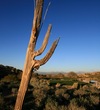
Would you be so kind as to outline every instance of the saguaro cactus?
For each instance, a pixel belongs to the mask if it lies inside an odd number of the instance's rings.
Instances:
[[[22,107],[24,99],[28,86],[31,76],[32,72],[36,69],[36,70],[39,69],[40,66],[43,65],[49,60],[53,53],[58,43],[59,39],[55,40],[52,45],[50,49],[44,58],[40,59],[41,60],[36,60],[35,57],[41,55],[45,49],[47,44],[48,44],[48,40],[50,35],[51,29],[52,28],[51,23],[48,27],[44,40],[42,44],[42,45],[39,50],[35,50],[36,43],[40,32],[41,27],[43,23],[42,22],[42,13],[44,0],[35,0],[35,4],[34,15],[33,23],[30,39],[29,44],[27,49],[26,58],[23,71],[22,77],[18,93],[16,101],[15,108],[14,110],[22,110]]]

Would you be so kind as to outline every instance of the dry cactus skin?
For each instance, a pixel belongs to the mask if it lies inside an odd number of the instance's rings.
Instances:
[[[18,92],[17,98],[16,100],[15,109],[13,110],[22,110],[22,107],[24,99],[28,86],[28,84],[29,84],[32,73],[34,70],[38,70],[41,65],[43,65],[49,60],[53,53],[58,43],[59,39],[55,40],[52,45],[50,49],[47,53],[45,57],[39,60],[36,60],[35,57],[41,55],[45,49],[48,43],[49,35],[50,37],[51,28],[52,28],[51,24],[49,25],[45,36],[42,45],[39,50],[35,50],[35,48],[39,34],[42,26],[41,27],[42,23],[42,13],[44,0],[35,0],[35,5],[34,14],[33,23],[30,39],[26,54],[26,60],[25,60],[23,72],[21,81],[20,86]]]

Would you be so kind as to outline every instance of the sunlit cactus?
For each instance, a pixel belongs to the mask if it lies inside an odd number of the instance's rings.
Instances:
[[[48,27],[44,40],[42,44],[42,45],[39,50],[35,50],[35,48],[37,41],[38,37],[40,33],[41,28],[43,24],[42,17],[43,6],[44,0],[35,0],[34,4],[35,3],[34,7],[35,5],[34,12],[34,16],[32,29],[29,43],[26,54],[26,58],[23,71],[21,82],[18,93],[16,101],[15,108],[14,110],[22,110],[22,107],[24,99],[28,86],[31,76],[34,70],[38,70],[41,65],[43,65],[49,60],[53,53],[58,43],[59,39],[55,40],[50,49],[44,58],[40,59],[41,60],[37,60],[34,58],[42,54],[44,51],[48,43],[49,35],[50,37],[51,27],[52,29],[51,23]],[[47,9],[46,12],[47,14]]]

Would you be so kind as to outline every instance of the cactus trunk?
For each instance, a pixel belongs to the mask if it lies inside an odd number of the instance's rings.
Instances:
[[[44,40],[42,44],[42,45],[39,50],[36,51],[35,48],[38,37],[40,32],[41,26],[43,22],[41,23],[42,16],[43,4],[44,0],[35,0],[35,5],[34,16],[32,30],[29,43],[26,54],[26,58],[23,71],[22,77],[20,85],[18,92],[17,98],[16,100],[15,109],[13,110],[22,110],[22,107],[24,99],[28,86],[28,85],[30,81],[31,75],[34,69],[35,70],[40,69],[38,68],[42,65],[43,65],[49,60],[53,53],[58,43],[59,39],[55,40],[50,49],[44,58],[43,58],[39,60],[35,60],[35,57],[42,54],[45,49],[47,45],[51,30],[51,27],[53,26],[49,25],[44,39]]]

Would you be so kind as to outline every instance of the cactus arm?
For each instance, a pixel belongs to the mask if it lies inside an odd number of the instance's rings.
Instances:
[[[37,28],[38,31],[40,27],[39,27],[41,24],[42,13],[44,0],[36,0],[35,5],[36,6],[34,10],[34,17],[33,24],[33,28]]]
[[[32,47],[31,45],[33,52],[35,49],[35,48],[38,37],[40,31],[41,23],[42,16],[43,6],[44,0],[36,0],[36,6],[34,12],[34,16],[32,29],[31,34],[30,42],[32,42]]]
[[[34,55],[35,53],[35,56],[38,56],[42,54],[46,47],[48,43],[49,35],[50,37],[51,27],[52,29],[51,23],[48,27],[48,30],[47,31],[43,42],[42,45],[39,50],[35,51]]]
[[[40,60],[38,60],[40,64],[40,66],[45,64],[51,57],[55,50],[58,44],[59,40],[60,39],[58,39],[54,41],[49,51],[48,52],[45,57]]]

